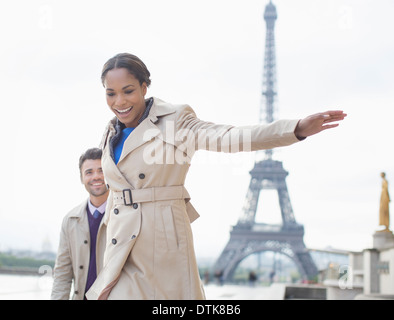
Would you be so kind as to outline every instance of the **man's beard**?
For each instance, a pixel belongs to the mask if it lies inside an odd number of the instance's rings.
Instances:
[[[101,188],[97,190],[94,190],[96,189],[90,187],[89,185],[88,187],[88,191],[90,195],[97,197],[104,195],[107,191],[108,190],[106,186],[104,184],[103,188]]]

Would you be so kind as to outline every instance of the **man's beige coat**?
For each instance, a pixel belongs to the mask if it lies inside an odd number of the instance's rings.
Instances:
[[[138,125],[126,140],[117,166],[110,155],[109,141],[114,135],[116,118],[111,120],[104,134],[102,145],[103,151],[102,162],[105,179],[110,188],[110,193],[106,211],[107,243],[104,259],[104,268],[87,294],[87,299],[204,299],[205,297],[197,266],[190,223],[197,218],[198,214],[191,204],[189,195],[184,187],[185,180],[193,153],[199,149],[226,152],[253,151],[289,145],[298,141],[293,132],[299,120],[281,120],[269,125],[238,127],[216,124],[199,120],[192,109],[186,105],[172,105],[154,97],[154,102],[147,118]]]
[[[59,245],[57,255],[54,271],[54,281],[51,296],[51,300],[68,300],[70,297],[70,291],[73,283],[72,300],[83,300],[84,296],[89,266],[90,250],[90,237],[89,224],[87,214],[87,209],[88,199],[81,204],[73,209],[64,217],[61,228]],[[97,234],[96,255],[96,266],[98,274],[102,267],[106,238],[106,227],[103,222],[105,215],[102,220]]]

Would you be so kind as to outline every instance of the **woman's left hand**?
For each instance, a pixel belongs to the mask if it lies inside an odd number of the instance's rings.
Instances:
[[[318,133],[324,130],[336,127],[340,124],[336,123],[334,124],[328,124],[330,123],[343,120],[347,115],[343,111],[339,110],[333,111],[328,111],[311,115],[299,121],[294,133],[295,133],[296,137],[301,140],[307,137]]]

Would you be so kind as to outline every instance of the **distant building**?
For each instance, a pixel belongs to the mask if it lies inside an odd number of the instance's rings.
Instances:
[[[349,252],[349,264],[340,266],[337,276],[327,277],[324,283],[327,288],[327,299],[333,300],[348,299],[394,299],[394,237],[390,230],[389,232],[376,232],[373,236],[373,248],[367,248],[360,252]]]
[[[44,239],[42,243],[42,252],[50,252],[54,251],[52,249],[52,245],[48,235],[44,238]]]

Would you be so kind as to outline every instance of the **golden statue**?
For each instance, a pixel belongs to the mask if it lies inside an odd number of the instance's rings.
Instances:
[[[389,231],[389,205],[390,199],[388,189],[388,183],[386,179],[385,178],[385,173],[383,172],[381,173],[382,181],[382,189],[380,202],[380,206],[379,225],[385,226],[385,229],[381,231]]]

